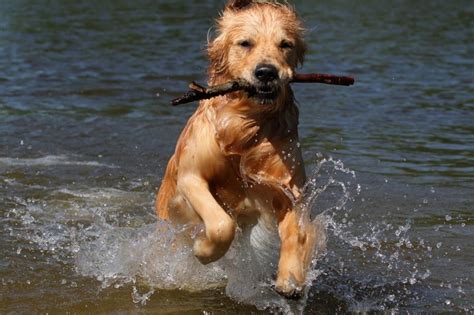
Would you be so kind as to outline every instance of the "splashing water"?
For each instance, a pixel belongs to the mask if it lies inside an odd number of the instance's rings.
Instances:
[[[185,226],[177,228],[156,219],[147,206],[153,198],[148,194],[138,194],[116,189],[61,189],[54,192],[53,197],[46,200],[15,200],[19,206],[8,213],[9,218],[18,222],[24,228],[10,231],[13,236],[25,238],[59,261],[73,265],[76,272],[80,275],[98,280],[102,289],[111,287],[118,288],[128,284],[132,288],[131,299],[135,303],[144,305],[162,290],[185,290],[191,292],[224,288],[227,296],[237,301],[263,309],[289,313],[300,313],[308,307],[307,300],[321,297],[321,291],[345,305],[341,311],[387,310],[417,293],[410,289],[430,276],[430,270],[423,270],[401,258],[415,246],[429,248],[421,239],[417,244],[410,238],[410,222],[397,226],[380,222],[369,222],[361,235],[354,236],[347,230],[355,223],[350,220],[348,204],[360,193],[361,187],[355,184],[355,173],[344,167],[343,162],[318,154],[316,163],[305,187],[301,201],[296,207],[309,219],[303,224],[315,224],[321,232],[316,243],[308,279],[308,286],[303,297],[297,301],[288,301],[273,290],[274,275],[278,263],[279,241],[277,232],[257,224],[254,228],[238,229],[236,237],[227,254],[220,261],[207,265],[201,265],[193,255],[191,245],[182,241],[183,235],[200,228]],[[367,281],[355,279],[348,274],[358,274],[351,266],[361,262],[374,265],[374,275],[366,277]],[[326,227],[333,236],[329,241],[326,254]],[[398,241],[388,244],[387,233],[393,234]],[[350,253],[349,257],[338,252],[333,248],[342,248]],[[149,210],[130,213],[137,206]],[[383,277],[377,282],[377,274]],[[267,250],[255,250],[263,247]]]
[[[354,202],[361,192],[361,186],[353,183],[356,177],[355,172],[345,168],[343,162],[319,155],[313,175],[306,186],[306,198],[307,209],[324,216],[328,231],[334,236],[328,245],[329,251],[319,264],[320,276],[309,296],[316,296],[321,292],[341,302],[342,306],[331,311],[356,312],[397,310],[399,305],[408,304],[412,301],[418,301],[423,298],[419,294],[417,286],[431,276],[431,271],[417,262],[432,257],[431,252],[432,248],[422,239],[412,240],[410,231],[412,226],[411,219],[406,219],[405,223],[397,226],[384,222],[375,222],[369,219],[364,222],[349,219],[352,209],[348,206],[350,202]],[[359,269],[371,270],[371,274],[358,274],[357,265],[364,266]],[[350,232],[355,224],[359,224],[356,235]],[[346,251],[342,255],[334,249]]]

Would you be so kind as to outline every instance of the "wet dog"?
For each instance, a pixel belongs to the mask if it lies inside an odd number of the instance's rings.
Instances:
[[[277,229],[281,244],[275,290],[286,297],[297,297],[304,287],[311,258],[318,234],[316,226],[307,223],[295,206],[302,193],[306,178],[298,137],[298,112],[289,83],[297,66],[303,62],[305,47],[302,35],[303,28],[294,10],[288,5],[268,1],[230,0],[218,22],[217,37],[208,44],[208,55],[210,60],[208,85],[215,85],[238,79],[246,80],[255,87],[255,93],[249,95],[243,90],[200,102],[199,107],[189,120],[178,141],[175,152],[169,162],[157,197],[156,210],[159,217],[177,224],[204,224],[204,229],[193,241],[193,253],[204,264],[216,261],[224,255],[233,241],[237,225],[263,224],[270,229]]]

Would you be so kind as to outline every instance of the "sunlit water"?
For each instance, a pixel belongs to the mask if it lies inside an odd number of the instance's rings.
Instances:
[[[404,1],[395,3],[335,1],[315,4],[299,1],[295,4],[306,22],[309,53],[303,71],[353,74],[357,84],[350,88],[315,85],[294,86],[301,113],[300,134],[309,177],[304,202],[316,224],[326,225],[325,243],[316,250],[307,292],[300,301],[287,301],[272,291],[278,242],[274,234],[260,230],[274,244],[263,254],[252,249],[249,231],[240,231],[228,254],[220,261],[203,267],[177,239],[188,227],[174,228],[156,219],[153,209],[154,194],[179,133],[195,104],[172,108],[167,101],[183,92],[189,80],[205,81],[206,61],[202,52],[209,27],[222,4],[218,1],[186,2],[182,1],[138,2],[44,4],[0,1],[0,253],[0,313],[55,312],[201,312],[256,313],[269,310],[298,313],[328,313],[354,311],[473,312],[474,302],[473,190],[474,162],[473,4],[469,1],[415,3]]]

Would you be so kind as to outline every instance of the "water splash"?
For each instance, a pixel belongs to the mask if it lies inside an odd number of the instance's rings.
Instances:
[[[55,259],[72,265],[78,274],[98,280],[102,289],[113,287],[117,288],[127,285],[132,285],[131,297],[134,303],[144,304],[161,290],[177,290],[195,291],[224,288],[227,295],[237,301],[254,305],[258,308],[284,311],[288,313],[300,313],[304,309],[307,296],[298,301],[288,301],[274,291],[274,275],[278,266],[279,240],[277,230],[258,224],[254,228],[238,229],[235,240],[225,257],[217,262],[204,266],[193,256],[191,244],[182,241],[184,235],[190,233],[191,227],[184,226],[177,228],[163,222],[148,219],[154,214],[147,213],[140,224],[131,212],[131,207],[144,204],[149,195],[126,192],[118,189],[83,189],[64,188],[53,192],[53,197],[46,201],[17,199],[16,202],[19,207],[10,211],[9,216],[17,220],[26,229],[19,232],[42,251],[50,253]],[[305,189],[311,194],[299,208],[312,207],[320,191],[324,191],[337,182],[333,180],[316,193],[309,186]],[[316,266],[325,244],[325,234],[320,234],[311,265]],[[327,217],[321,214],[313,217],[311,222],[319,227],[319,232],[324,233]],[[308,280],[308,285],[317,278],[321,271],[312,268]],[[138,291],[138,285],[148,288]],[[124,207],[130,208],[125,212]]]
[[[82,275],[94,277],[102,283],[102,287],[119,286],[130,283],[140,282],[157,289],[168,290],[177,289],[191,291],[196,291],[218,287],[224,285],[224,275],[219,265],[205,266],[201,265],[193,256],[191,248],[178,241],[181,235],[185,233],[185,229],[177,230],[165,222],[160,222],[152,224],[139,228],[111,228],[106,231],[102,230],[95,240],[87,244],[75,256],[76,271]]]
[[[316,156],[316,164],[303,189],[302,204],[301,209],[307,212],[307,215],[315,216],[315,214],[320,213],[327,214],[331,211],[339,211],[345,206],[350,197],[350,193],[346,187],[352,183],[344,179],[337,179],[337,175],[343,174],[355,179],[355,172],[345,167],[341,160],[335,160],[330,156],[325,156],[319,153]],[[327,202],[319,204],[317,204],[318,201],[328,189],[337,189],[337,188],[341,189],[339,193],[331,192],[332,196],[338,197],[337,201],[332,200],[329,205]]]
[[[273,291],[273,283],[278,261],[279,240],[276,231],[257,224],[254,229],[238,229],[236,238],[227,254],[220,261],[204,266],[193,257],[191,244],[182,241],[182,235],[190,233],[191,227],[184,226],[177,228],[156,220],[150,202],[153,198],[152,194],[132,192],[108,188],[70,188],[53,191],[50,198],[42,200],[14,198],[17,206],[7,213],[7,218],[20,228],[10,228],[10,234],[16,238],[22,238],[56,259],[73,267],[77,274],[98,280],[101,288],[131,287],[131,299],[134,303],[144,305],[163,290],[184,290],[193,292],[224,287],[226,295],[237,301],[263,309],[289,313],[307,312],[318,299],[327,298],[340,308],[333,311],[393,310],[410,300],[419,298],[417,288],[431,275],[431,271],[418,265],[415,259],[406,259],[416,249],[422,249],[416,255],[421,258],[431,255],[437,247],[411,235],[412,221],[408,220],[398,225],[369,220],[356,229],[352,228],[355,223],[351,215],[351,204],[361,191],[354,172],[346,168],[343,163],[328,156],[318,155],[298,208],[312,223],[328,229],[330,235],[325,253],[326,237],[320,234],[321,243],[316,246],[308,279],[308,286],[302,299],[295,301],[288,301]],[[24,254],[21,244],[17,250],[18,255]],[[359,271],[371,269],[369,276]],[[362,264],[367,267],[357,269]]]

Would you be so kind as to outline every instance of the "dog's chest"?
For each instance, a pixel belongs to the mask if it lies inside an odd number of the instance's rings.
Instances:
[[[265,187],[251,182],[247,182],[236,172],[229,172],[223,182],[222,180],[219,184],[213,185],[212,190],[217,201],[229,214],[236,216],[242,215],[251,216],[255,216],[262,212],[272,211],[272,202],[274,197],[272,191]]]
[[[217,184],[212,186],[212,190],[217,201],[227,212],[238,219],[249,220],[253,221],[257,218],[269,216],[273,217],[275,213],[281,210],[289,204],[290,200],[288,194],[292,195],[291,189],[288,184],[292,174],[286,174],[286,177],[278,177],[271,173],[267,173],[266,168],[259,168],[254,170],[245,166],[240,158],[235,157],[229,160],[228,171],[224,172]]]

